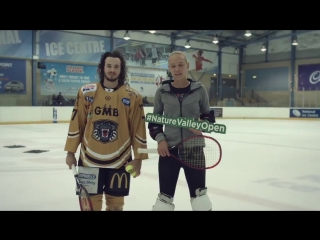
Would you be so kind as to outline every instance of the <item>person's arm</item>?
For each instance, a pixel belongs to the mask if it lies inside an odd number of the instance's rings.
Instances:
[[[143,106],[142,99],[141,95],[136,95],[133,104],[133,108],[131,112],[130,113],[130,133],[132,141],[132,146],[134,154],[134,159],[137,160],[137,159],[142,160],[148,159],[148,154],[144,153],[138,153],[138,148],[146,148],[147,146],[147,142],[146,129],[144,109]]]
[[[159,143],[160,142],[163,140],[165,140],[165,136],[163,132],[163,125],[161,124],[150,123],[148,124],[149,134],[151,138]],[[159,89],[156,92],[154,101],[154,105],[153,114],[158,114],[163,115],[164,110],[162,100],[161,102],[161,97],[160,95],[161,93]]]
[[[86,123],[87,111],[84,103],[84,99],[82,89],[82,87],[78,92],[77,98],[75,102],[74,107],[72,111],[69,126],[67,139],[66,141],[64,150],[68,152],[69,154],[76,153],[78,147],[82,140],[82,139],[84,132]]]
[[[208,93],[205,87],[202,84],[201,89],[201,95],[202,97],[200,101],[200,114],[201,112],[200,119],[202,120],[206,120],[210,122],[211,123],[215,123],[215,117],[214,110],[212,110],[210,109],[210,105],[208,95]]]

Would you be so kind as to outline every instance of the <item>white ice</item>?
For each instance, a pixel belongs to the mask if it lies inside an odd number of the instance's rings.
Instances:
[[[222,162],[215,168],[207,171],[207,181],[208,193],[213,203],[213,210],[320,210],[320,121],[288,120],[229,120],[223,119],[218,122],[227,126],[227,134],[211,134],[222,144],[223,154]],[[68,124],[39,124],[35,125],[0,125],[0,210],[48,210],[52,211],[67,210],[79,211],[78,200],[75,194],[75,183],[72,173],[64,162],[66,154],[63,150],[67,134]],[[150,154],[150,159],[143,162],[142,173],[140,177],[132,179],[130,195],[125,198],[125,210],[144,210],[149,211],[154,203],[158,193],[157,166],[157,155]],[[181,170],[174,200],[177,210],[191,210],[188,190],[183,170]],[[28,153],[22,153],[29,150],[49,150],[49,152],[36,154]],[[26,148],[4,148],[11,145],[22,145]],[[148,139],[150,148],[157,146],[153,140]]]

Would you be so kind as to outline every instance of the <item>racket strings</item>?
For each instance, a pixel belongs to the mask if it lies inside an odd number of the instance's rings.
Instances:
[[[202,136],[197,137],[189,138],[180,145],[178,149],[179,159],[191,167],[201,169],[205,169],[210,168],[214,166],[219,163],[220,157],[220,148],[217,142],[212,139],[213,138]]]
[[[85,189],[81,189],[79,195],[80,204],[82,212],[83,211],[92,211],[92,210],[89,194],[88,194],[83,190]]]

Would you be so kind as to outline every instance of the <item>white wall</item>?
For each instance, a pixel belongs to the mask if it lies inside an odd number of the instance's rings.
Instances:
[[[219,50],[217,45],[212,43],[197,42],[195,41],[190,40],[189,43],[192,48],[206,50],[217,51]],[[184,47],[186,43],[187,39],[179,39],[181,40],[176,40],[175,43],[176,46]]]
[[[290,52],[292,44],[291,43],[291,37],[285,37],[287,38],[278,39],[269,41],[269,52],[270,54],[275,53],[286,52]],[[276,33],[275,36],[281,36],[286,35],[291,33],[291,30],[284,30],[286,31],[281,31]],[[260,47],[261,49],[261,46]]]
[[[211,52],[214,51],[218,51],[218,45],[211,43],[198,42],[194,41],[189,41],[192,48],[190,51],[186,51],[186,53],[191,52],[195,52],[200,49],[205,51],[206,58],[211,60],[215,63],[211,64],[204,62],[203,64],[208,66],[203,68],[207,68],[208,70],[216,68],[218,63],[217,58],[217,52]],[[234,54],[234,48],[223,48],[222,61],[222,74],[238,75],[238,64],[239,56]],[[129,31],[130,36],[131,40],[136,41],[151,42],[145,46],[151,47],[152,43],[162,44],[167,46],[171,45],[171,41],[170,37],[153,34],[148,33],[134,32]],[[110,30],[61,30],[76,33],[93,35],[110,37]],[[116,38],[122,38],[126,32],[125,30],[115,31],[113,36]],[[184,47],[187,39],[179,39],[181,40],[176,40],[175,45],[177,46]]]
[[[320,56],[320,31],[314,31],[312,32],[298,35],[297,38],[298,45],[296,48],[296,59],[319,58]],[[292,48],[291,40],[291,36],[283,38],[268,41],[268,58],[267,58],[269,62],[276,61],[283,61],[290,60],[291,56],[291,46]],[[266,62],[266,52],[262,52],[261,49],[263,42],[248,45],[244,51],[244,63],[251,63]],[[286,35],[291,33],[291,30],[282,30],[271,36],[271,37]]]
[[[297,50],[315,49],[319,49],[320,47],[320,30],[318,31],[316,31],[304,34],[299,35],[297,38],[299,45],[297,46]]]
[[[35,123],[53,123],[53,107],[0,107],[0,124],[14,124]],[[231,118],[237,119],[237,118],[260,119],[289,119],[289,108],[274,108],[252,107],[223,107],[223,118]],[[65,122],[69,122],[71,115],[73,107],[56,107],[57,111],[57,120],[61,123]],[[152,113],[154,107],[145,107],[145,113]]]
[[[170,45],[171,43],[171,41],[169,37],[147,33],[133,32],[129,31],[130,36],[130,40],[142,41],[146,42],[157,43],[161,44]],[[116,31],[113,36],[116,38],[123,38],[125,34],[126,31],[120,30],[122,31]]]
[[[238,55],[228,54],[222,54],[222,74],[225,74],[238,75],[238,67],[239,57]]]
[[[136,67],[128,67],[128,78],[130,87],[134,88],[137,91],[144,97],[146,96],[149,97],[154,97],[157,90],[160,82],[160,78],[167,79],[167,70]],[[137,82],[137,78],[139,78],[139,83]],[[133,75],[137,77],[135,77],[131,76]]]
[[[287,38],[283,38],[269,41],[269,43],[268,50],[270,54],[274,53],[287,52],[291,51],[291,37],[285,37]],[[264,54],[265,53],[261,51],[261,49],[263,42],[259,42],[261,43],[256,43],[248,45],[245,49],[245,54],[248,55]],[[283,30],[285,31],[280,31],[273,35],[271,36],[274,37],[286,35],[291,33],[291,30]],[[300,36],[304,36],[303,35],[299,35],[298,38],[300,43]]]
[[[85,34],[99,36],[103,36],[110,37],[111,35],[111,34],[110,30],[61,30],[64,31],[75,33]]]

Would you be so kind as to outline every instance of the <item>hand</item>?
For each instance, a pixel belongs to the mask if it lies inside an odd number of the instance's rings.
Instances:
[[[133,168],[133,170],[131,171],[136,172],[136,176],[134,178],[139,176],[141,173],[142,160],[138,159],[134,159],[134,160],[126,164],[125,167],[129,165],[131,165]]]
[[[162,141],[158,143],[158,149],[157,147],[158,153],[159,155],[163,157],[168,156],[170,156],[170,151],[169,153],[167,141],[163,140]]]
[[[69,167],[70,170],[72,168],[72,164],[73,165],[77,166],[77,162],[74,154],[70,153],[68,153],[66,159],[66,163]]]
[[[202,131],[191,128],[188,129],[196,135],[202,135]],[[202,121],[199,117],[198,121]]]
[[[191,131],[196,135],[202,135],[202,131],[201,131],[191,128],[188,129]]]

